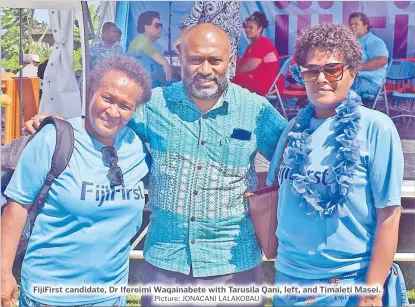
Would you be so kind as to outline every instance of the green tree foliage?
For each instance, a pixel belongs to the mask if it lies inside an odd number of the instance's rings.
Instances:
[[[7,71],[15,73],[21,68],[19,61],[19,44],[20,28],[19,9],[8,8],[4,7],[1,12],[1,22],[2,26],[1,33],[1,66]],[[46,43],[40,42],[34,42],[32,38],[32,33],[33,29],[39,29],[46,31],[48,25],[44,23],[40,23],[33,18],[35,10],[33,9],[23,9],[22,12],[23,37],[22,44],[23,54],[32,53],[38,54],[41,62],[50,57],[51,49]],[[74,26],[74,57],[73,66],[74,70],[82,69],[81,57],[82,53],[80,35],[80,31],[78,26]],[[96,32],[98,27],[100,14],[100,8],[93,5],[89,6],[92,21],[94,28],[94,32]],[[92,35],[91,37],[90,44],[92,41]],[[82,18],[82,16],[77,17]]]
[[[80,30],[76,23],[76,25],[74,29],[74,58],[73,67],[74,71],[78,70],[82,70],[82,52],[80,34]],[[94,28],[94,33],[96,33],[99,25],[100,13],[100,6],[90,5],[89,4],[89,9],[93,26]],[[92,34],[90,37],[89,44],[91,44],[93,39]]]
[[[2,55],[1,63],[5,70],[16,73],[21,67],[19,62],[20,18],[19,19],[20,9],[3,8],[1,13],[2,33],[1,47]],[[50,48],[45,44],[37,44],[33,42],[32,35],[33,29],[46,29],[47,25],[39,23],[33,18],[35,10],[33,9],[22,9],[22,27],[23,25],[22,46],[23,54],[31,53],[35,53],[39,55],[41,61],[42,61],[48,58],[50,53]]]

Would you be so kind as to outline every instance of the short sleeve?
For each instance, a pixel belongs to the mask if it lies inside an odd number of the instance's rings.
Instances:
[[[130,44],[129,49],[128,47],[128,52],[131,53],[141,52],[151,57],[160,51],[150,42],[152,41],[147,41],[147,39],[143,39],[143,38],[139,36],[140,37],[135,38]]]
[[[143,142],[147,142],[149,141],[148,132],[148,110],[147,106],[150,102],[150,101],[141,105],[137,106],[136,110],[132,118],[128,123],[127,126],[133,130],[139,137]],[[153,90],[152,98],[152,100],[154,95],[154,91]]]
[[[278,140],[287,124],[287,122],[276,110],[265,98],[263,98],[262,107],[257,117],[256,122],[256,126],[257,146],[258,150],[267,160],[271,160],[273,154],[275,150]]]
[[[270,45],[271,44],[272,44],[267,38],[263,38],[252,46],[251,52],[249,53],[248,58],[255,58],[259,59],[264,60],[265,56],[270,53],[274,53],[273,47],[272,49]]]
[[[369,162],[369,182],[372,192],[375,205],[376,208],[381,208],[400,205],[404,168],[404,159],[399,135],[392,121],[384,115],[385,119],[382,119],[382,126],[377,130],[376,135],[371,138]]]
[[[116,43],[114,47],[114,54],[123,54],[124,52],[123,47],[118,43]]]
[[[278,167],[280,163],[281,157],[283,154],[284,149],[286,141],[287,138],[292,126],[294,122],[293,118],[288,124],[282,133],[278,141],[278,143],[273,155],[272,158],[268,171],[266,179],[266,185],[270,186],[274,184],[276,179],[277,171]]]
[[[146,44],[140,51],[151,57],[155,55],[155,54],[159,52],[157,48],[152,44]]]
[[[385,57],[389,57],[389,52],[384,41],[381,39],[377,37],[376,38],[372,40],[368,46],[367,45],[368,58],[371,59],[378,57],[384,56]]]
[[[41,129],[26,146],[21,155],[13,175],[5,191],[6,197],[15,201],[23,205],[32,205],[42,188],[46,180],[46,176],[51,167],[52,156],[55,148],[56,140],[56,131],[53,125],[50,124]]]

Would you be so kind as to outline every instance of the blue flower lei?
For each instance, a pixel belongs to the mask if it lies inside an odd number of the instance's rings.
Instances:
[[[325,144],[334,144],[327,161],[336,161],[328,169],[328,184],[329,190],[328,197],[312,189],[311,185],[317,182],[308,175],[308,168],[311,163],[309,155],[312,150],[308,147],[311,143],[311,134],[314,132],[309,128],[309,124],[314,112],[314,107],[310,102],[305,108],[300,110],[297,115],[292,129],[288,136],[289,140],[285,150],[283,160],[290,170],[291,168],[292,180],[291,184],[293,193],[300,196],[302,199],[300,206],[305,208],[308,215],[315,215],[322,220],[325,216],[338,217],[343,217],[348,215],[349,211],[346,206],[346,197],[349,192],[353,190],[355,169],[358,163],[360,155],[360,144],[357,138],[358,131],[360,130],[359,121],[361,117],[357,106],[362,104],[360,96],[353,91],[349,91],[347,97],[341,104],[336,107],[336,113],[331,129],[335,130],[328,137]]]

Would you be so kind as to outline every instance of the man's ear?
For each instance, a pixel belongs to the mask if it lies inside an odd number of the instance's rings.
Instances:
[[[232,63],[233,57],[231,54],[229,57],[228,67],[231,67]]]

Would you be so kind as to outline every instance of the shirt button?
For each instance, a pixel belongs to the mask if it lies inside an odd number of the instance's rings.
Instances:
[[[204,113],[202,116],[203,119],[206,119],[207,117],[206,113],[205,115]]]
[[[192,193],[195,195],[199,194],[198,193],[198,191],[196,190]]]
[[[195,240],[193,238],[191,241],[191,244],[195,244]]]
[[[192,223],[194,220],[195,222],[195,217],[193,215],[191,218]]]
[[[201,170],[202,168],[202,166],[200,164],[198,167],[197,165],[197,170]]]
[[[202,140],[201,143],[201,145],[205,145],[206,143],[206,141]]]

